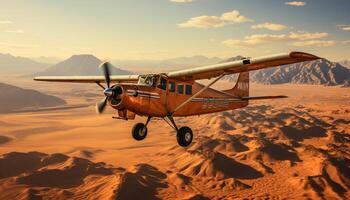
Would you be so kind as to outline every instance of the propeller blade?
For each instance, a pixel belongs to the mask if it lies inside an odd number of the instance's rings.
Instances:
[[[110,67],[108,62],[103,62],[105,63],[102,63],[100,67],[101,67],[103,72],[106,84],[107,84],[107,88],[111,87],[110,86]]]
[[[107,102],[108,97],[107,97],[101,101],[97,103],[96,104],[96,111],[98,114],[102,114],[105,109]]]

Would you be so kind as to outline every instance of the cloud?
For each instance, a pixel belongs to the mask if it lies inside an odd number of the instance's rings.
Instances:
[[[300,1],[292,1],[288,2],[285,2],[286,5],[295,6],[302,7],[300,6],[305,6],[306,4],[306,2]]]
[[[18,30],[5,30],[6,33],[23,33],[24,31],[20,29],[16,29]]]
[[[194,28],[215,28],[224,26],[226,23],[218,17],[216,16],[201,16],[197,17],[194,17],[188,20],[187,22],[178,24],[178,27],[185,28],[193,27]]]
[[[284,25],[280,24],[266,23],[262,23],[264,24],[260,24],[251,26],[252,29],[266,29],[274,31],[279,31],[287,29],[288,27]]]
[[[12,21],[4,20],[0,20],[0,24],[12,24],[13,22]]]
[[[307,46],[311,46],[324,47],[335,46],[338,42],[330,40],[329,41],[315,40],[308,40],[310,41],[306,41],[294,42],[293,45],[294,46],[302,47]]]
[[[228,24],[241,23],[253,21],[253,20],[246,17],[240,14],[238,10],[234,10],[229,12],[224,13],[220,16],[207,16],[205,15],[191,18],[187,21],[186,22],[177,24],[178,27],[185,28],[215,28],[224,26]]]
[[[221,19],[224,21],[228,22],[229,23],[240,23],[249,22],[253,21],[253,20],[241,15],[240,15],[239,11],[235,10],[232,10],[234,11],[224,13],[221,15]]]
[[[350,25],[337,25],[338,28],[345,31],[350,31]]]
[[[189,3],[195,1],[193,0],[170,0],[171,2],[180,3]]]
[[[246,47],[258,45],[275,42],[296,41],[300,41],[311,40],[320,39],[328,36],[330,34],[326,33],[317,33],[319,32],[314,33],[304,32],[300,31],[298,32],[291,32],[288,34],[258,34],[247,36],[242,40],[233,39],[229,39],[222,42],[225,45],[229,47]]]
[[[302,40],[306,40],[319,39],[327,37],[329,34],[325,32],[318,32],[312,33],[300,31],[296,32],[293,32],[289,33],[289,38],[291,39]]]

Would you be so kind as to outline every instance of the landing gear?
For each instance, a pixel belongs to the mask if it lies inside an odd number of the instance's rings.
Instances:
[[[145,139],[145,138],[147,135],[147,130],[148,132],[147,126],[151,119],[151,117],[147,117],[149,118],[147,119],[146,124],[140,123],[135,124],[132,130],[132,135],[135,140],[139,141]]]
[[[176,134],[178,144],[183,147],[186,147],[190,145],[192,141],[193,137],[193,135],[192,130],[188,127],[184,126],[186,127],[181,127],[181,128],[177,130],[177,136]]]
[[[183,147],[186,147],[190,145],[193,139],[193,133],[191,129],[192,128],[187,127],[187,126],[179,128],[177,127],[175,122],[172,116],[170,115],[163,119],[173,128],[175,129],[177,133],[176,136],[178,144]]]
[[[141,123],[136,123],[138,124],[135,124],[132,130],[132,135],[134,139],[139,141],[144,139],[147,135],[147,126],[146,128],[145,124]]]
[[[190,145],[193,139],[193,134],[192,129],[186,126],[179,128],[177,127],[175,122],[172,116],[168,115],[167,117],[163,118],[170,126],[176,130],[176,138],[179,145],[183,147],[186,147]],[[148,130],[147,131],[147,126],[150,121],[152,117],[148,117],[148,118],[145,124],[143,123],[136,123],[132,129],[132,136],[135,140],[140,141],[146,138]]]

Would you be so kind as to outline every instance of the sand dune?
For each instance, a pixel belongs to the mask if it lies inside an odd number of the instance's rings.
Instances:
[[[299,94],[290,90],[285,90],[292,95],[290,99],[270,102],[257,102],[243,109],[187,118],[176,119],[180,126],[189,125],[193,128],[195,135],[193,144],[187,148],[181,148],[176,144],[175,133],[163,121],[155,120],[149,124],[149,134],[145,141],[134,141],[130,135],[130,130],[135,121],[119,121],[111,118],[112,113],[110,109],[106,115],[95,116],[93,106],[62,110],[51,110],[43,112],[15,113],[0,115],[1,134],[0,141],[0,199],[225,199],[245,198],[266,199],[284,199],[288,198],[301,199],[350,199],[350,157],[349,152],[350,136],[349,117],[347,112],[350,108],[345,96],[335,98],[333,92],[319,98],[319,93],[323,95],[327,92],[306,88],[308,96],[302,97],[304,93]],[[82,102],[91,96],[68,96],[75,102]],[[137,117],[136,122],[146,120]],[[312,98],[323,99],[321,103]],[[341,102],[336,98],[343,98]]]

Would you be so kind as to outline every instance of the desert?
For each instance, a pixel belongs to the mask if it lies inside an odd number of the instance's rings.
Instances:
[[[350,109],[349,88],[291,84],[273,85],[251,84],[251,96],[282,94],[289,96],[288,99],[261,101],[253,101],[247,108],[206,115],[176,119],[180,125],[191,125],[195,134],[193,145],[185,149],[176,144],[175,133],[163,120],[152,120],[149,126],[149,134],[144,141],[133,141],[130,131],[135,121],[123,121],[113,119],[114,112],[111,108],[104,115],[96,115],[94,109],[94,101],[99,98],[98,86],[92,85],[67,84],[59,87],[31,81],[27,79],[17,79],[12,83],[25,82],[26,86],[38,89],[46,94],[58,96],[67,102],[68,109],[36,110],[17,113],[1,113],[0,118],[1,129],[0,164],[0,199],[215,199],[266,198],[281,199],[286,198],[309,199],[349,199],[349,173]],[[215,87],[224,88],[234,84],[228,80],[216,83]],[[137,117],[136,121],[145,121],[145,118]],[[77,104],[86,106],[74,108]]]

